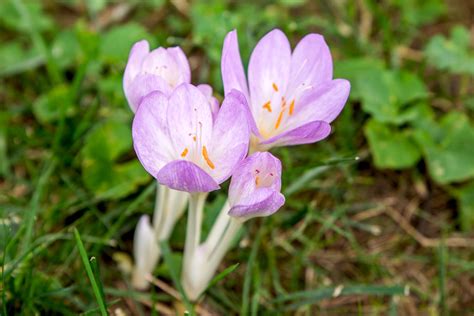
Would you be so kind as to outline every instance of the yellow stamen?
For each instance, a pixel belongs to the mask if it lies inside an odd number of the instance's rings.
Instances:
[[[211,160],[210,159],[208,155],[207,149],[206,146],[203,146],[202,149],[202,154],[208,166],[212,169],[216,168],[215,167],[215,166]]]
[[[197,140],[196,136],[193,136],[193,141],[197,142],[195,141]]]
[[[259,184],[259,180],[260,180],[259,176],[256,176],[255,181],[256,186],[260,185]]]
[[[293,99],[290,105],[289,111],[289,115],[292,115],[294,110],[295,102],[295,100]]]
[[[272,86],[275,92],[278,92],[279,91],[278,86],[274,83],[272,83]]]
[[[184,158],[188,153],[188,148],[185,148],[181,154],[181,158],[182,156]]]
[[[266,102],[263,106],[263,108],[267,110],[268,112],[272,112],[271,103],[269,100],[268,102]]]
[[[275,130],[278,129],[281,123],[284,111],[282,110],[279,115],[276,122],[275,126]]]

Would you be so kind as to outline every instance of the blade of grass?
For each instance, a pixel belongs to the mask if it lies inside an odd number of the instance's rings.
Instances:
[[[364,295],[385,296],[404,295],[408,295],[408,287],[399,285],[393,286],[367,285],[350,285],[352,286],[324,288],[313,290],[297,292],[292,293],[278,297],[271,302],[274,303],[286,303],[282,310],[293,310],[305,305],[314,304],[324,299],[335,297],[353,295]],[[292,301],[296,301],[295,303],[287,305]]]
[[[96,297],[99,307],[102,316],[106,315],[107,316],[108,314],[104,298],[95,277],[85,249],[79,234],[78,230],[74,227],[74,234],[79,252],[85,268],[87,274],[92,285],[93,291]]]
[[[172,254],[167,241],[165,240],[159,243],[165,263],[169,270],[170,275],[176,288],[180,294],[187,309],[188,309],[189,315],[195,315],[194,308],[193,304],[189,300],[186,295],[179,279],[179,267],[175,263],[172,257]]]
[[[226,276],[235,271],[240,264],[241,263],[237,263],[235,264],[230,266],[225,269],[220,273],[212,279],[208,286],[206,290],[212,287],[217,284],[220,280],[224,279]]]
[[[442,315],[448,315],[446,304],[446,262],[448,257],[447,250],[443,242],[441,242],[438,249],[438,270],[439,276],[438,274],[439,281],[438,279],[439,289],[439,307]]]
[[[264,225],[262,225],[258,232],[257,236],[254,241],[249,258],[245,275],[242,297],[241,315],[248,315],[248,310],[250,299],[250,289],[252,281],[253,266],[257,255],[261,239],[263,235],[264,229],[263,231]]]

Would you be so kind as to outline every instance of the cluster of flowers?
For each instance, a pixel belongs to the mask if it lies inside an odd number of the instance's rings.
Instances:
[[[125,94],[131,108],[135,113],[132,129],[134,148],[142,165],[158,182],[157,201],[152,225],[146,214],[140,219],[135,233],[134,248],[135,265],[132,283],[138,288],[147,288],[147,278],[152,272],[160,256],[158,241],[168,238],[176,222],[189,204],[182,274],[182,284],[189,299],[196,300],[205,290],[243,223],[254,217],[271,215],[284,204],[286,198],[280,193],[282,168],[279,160],[268,152],[272,147],[313,143],[326,138],[331,132],[330,123],[338,116],[347,100],[350,89],[349,81],[342,79],[333,79],[333,66],[330,51],[322,36],[315,34],[306,35],[292,51],[289,41],[282,31],[275,29],[264,36],[252,52],[246,77],[240,55],[236,30],[229,32],[224,41],[221,63],[221,69],[225,93],[225,97],[220,107],[209,85],[192,85],[188,61],[180,47],[150,49],[146,41],[137,42],[131,49],[123,80]],[[201,244],[201,228],[204,206],[208,192],[220,189],[220,184],[231,178],[228,197],[206,240]]]

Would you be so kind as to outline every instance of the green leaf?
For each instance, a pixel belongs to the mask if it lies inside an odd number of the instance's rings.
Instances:
[[[36,68],[44,64],[46,58],[36,49],[26,49],[18,42],[4,43],[0,48],[0,77],[5,76],[9,76]]]
[[[376,168],[402,169],[410,167],[416,164],[421,157],[421,153],[416,144],[412,139],[409,132],[405,131],[401,131],[396,128],[382,124],[374,120],[370,120],[365,126],[364,131],[367,138]]]
[[[445,115],[439,123],[433,122],[424,124],[423,128],[416,128],[414,135],[416,140],[422,149],[424,157],[427,162],[430,175],[436,182],[443,184],[461,181],[474,177],[474,164],[472,163],[474,155],[474,127],[471,125],[467,116],[461,113],[456,112],[452,112]]]
[[[27,33],[30,31],[30,25],[34,28],[39,31],[43,31],[50,30],[54,27],[54,23],[52,18],[44,14],[41,1],[25,1],[25,8],[28,12],[30,20],[23,19],[14,4],[15,0],[11,1],[0,1],[0,24],[3,24],[9,28],[15,30]]]
[[[100,43],[100,54],[102,59],[107,62],[116,63],[125,63],[130,50],[133,44],[138,41],[145,39],[150,42],[150,47],[154,47],[155,45],[153,38],[142,26],[136,23],[128,23],[128,24],[117,26],[106,32],[103,36]]]
[[[115,162],[123,154],[130,152],[132,148],[132,143],[130,125],[129,121],[121,118],[112,118],[98,126],[87,136],[82,152],[83,159],[82,164],[83,180],[87,188],[96,194],[97,196],[109,198],[119,198],[127,195],[135,191],[139,186],[149,181],[149,176],[135,157],[130,161],[119,163]]]
[[[56,86],[51,90],[45,94],[39,97],[33,104],[33,112],[38,120],[43,124],[48,123],[59,120],[63,114],[66,117],[73,115],[75,111],[75,108],[71,100],[71,90],[69,86],[63,84]]]
[[[470,45],[470,34],[468,30],[461,26],[456,26],[451,31],[451,36],[449,39],[439,35],[433,36],[425,48],[425,52],[428,62],[436,68],[442,70],[447,70],[453,73],[460,74],[474,74],[474,54],[472,48]]]
[[[456,192],[460,212],[459,217],[459,221],[461,228],[465,231],[471,230],[474,226],[474,182],[471,183],[463,187]]]
[[[74,63],[80,54],[80,46],[79,41],[75,32],[70,30],[66,30],[59,33],[56,37],[51,47],[51,53],[52,57],[56,60],[57,64],[62,68],[67,67]]]
[[[406,122],[403,112],[406,108],[406,104],[413,101],[422,99],[428,96],[427,90],[423,82],[415,74],[407,72],[397,72],[385,70],[363,74],[358,79],[358,86],[361,91],[362,106],[364,110],[372,115],[377,121],[398,124]]]

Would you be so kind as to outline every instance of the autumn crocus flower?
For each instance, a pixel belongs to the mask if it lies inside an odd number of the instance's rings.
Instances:
[[[281,185],[281,163],[278,159],[268,152],[256,152],[241,162],[233,173],[229,189],[229,204],[230,206],[229,215],[244,220],[254,217],[267,216],[273,214],[284,204],[285,200],[284,196],[280,193]]]
[[[350,85],[348,81],[343,79],[333,79],[333,70],[332,59],[329,49],[322,36],[317,34],[309,34],[300,41],[292,52],[289,42],[284,33],[279,30],[275,29],[264,36],[257,44],[251,55],[248,68],[248,81],[245,75],[239,51],[236,31],[231,31],[225,38],[221,62],[221,68],[225,92],[235,89],[241,91],[247,98],[250,108],[251,115],[250,122],[253,134],[252,145],[254,150],[266,150],[274,146],[293,145],[311,143],[321,140],[328,136],[331,130],[330,124],[340,113],[349,95]]]
[[[199,89],[189,84],[182,84],[173,91],[169,97],[159,92],[150,93],[143,99],[135,115],[132,130],[135,151],[144,168],[162,184],[173,189],[192,193],[213,191],[219,188],[219,184],[229,178],[236,165],[246,156],[249,142],[249,130],[246,116],[244,110],[247,102],[240,92],[234,91],[228,93],[214,120],[207,98]]]
[[[131,108],[134,112],[137,110],[143,97],[149,93],[155,91],[159,91],[167,95],[171,93],[173,89],[182,83],[190,83],[191,75],[189,64],[187,59],[181,48],[177,47],[166,48],[160,47],[150,52],[149,44],[145,39],[134,44],[130,52],[123,79],[123,86],[126,97]]]

